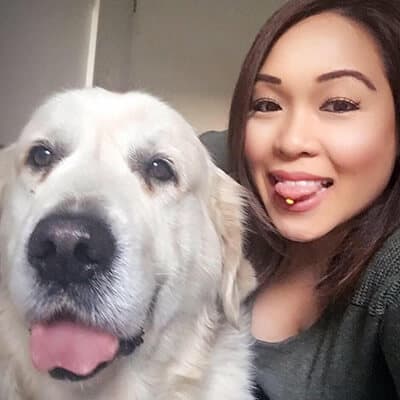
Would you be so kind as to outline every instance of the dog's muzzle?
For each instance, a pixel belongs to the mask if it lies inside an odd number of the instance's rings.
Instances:
[[[30,345],[32,362],[38,370],[49,373],[53,378],[77,381],[92,377],[120,356],[130,355],[142,342],[143,331],[131,338],[123,339],[117,337],[103,328],[85,324],[74,310],[75,307],[88,315],[98,312],[94,304],[95,298],[83,294],[94,293],[98,296],[102,289],[98,282],[107,275],[111,275],[113,261],[116,255],[116,240],[109,225],[100,217],[82,213],[53,213],[40,220],[34,229],[29,239],[27,249],[27,258],[30,265],[35,271],[37,283],[42,287],[48,288],[54,294],[45,299],[49,304],[54,303],[53,310],[59,310],[44,321],[36,321],[31,325]],[[75,304],[64,311],[65,304]]]

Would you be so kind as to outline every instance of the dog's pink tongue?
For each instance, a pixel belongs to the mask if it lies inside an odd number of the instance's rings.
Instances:
[[[294,200],[297,200],[306,196],[310,196],[318,191],[322,188],[321,183],[316,181],[303,186],[304,185],[295,185],[290,183],[284,182],[280,182],[276,183],[275,187],[275,191],[281,196],[285,198],[290,198]]]
[[[34,365],[39,371],[49,371],[55,368],[63,368],[77,375],[85,376],[94,371],[99,364],[112,360],[115,357],[118,350],[119,342],[117,338],[107,333],[102,332],[92,328],[66,321],[61,321],[56,323],[46,324],[40,323],[33,325],[31,333],[30,344],[31,357]]]

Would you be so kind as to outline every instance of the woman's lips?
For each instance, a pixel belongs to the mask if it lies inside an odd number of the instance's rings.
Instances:
[[[300,171],[296,171],[290,172],[282,170],[274,170],[269,173],[269,177],[279,181],[285,181],[283,180],[292,181],[308,181],[312,180],[319,181],[328,180],[333,181],[331,178],[327,177],[319,176],[306,172]]]
[[[307,211],[317,206],[323,198],[323,195],[327,188],[331,187],[334,183],[333,179],[325,177],[320,177],[310,174],[302,172],[297,172],[291,173],[283,171],[275,171],[269,175],[269,179],[274,190],[274,198],[279,206],[291,211]]]

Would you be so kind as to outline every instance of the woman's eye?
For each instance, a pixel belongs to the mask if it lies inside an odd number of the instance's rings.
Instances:
[[[264,99],[260,99],[253,101],[252,106],[252,111],[257,112],[265,112],[263,113],[269,112],[273,112],[277,111],[282,110],[281,106],[275,101],[270,99],[262,98]]]
[[[54,159],[53,152],[47,146],[43,145],[35,145],[30,149],[27,160],[28,164],[37,169],[45,168],[50,166]]]
[[[147,175],[151,178],[153,178],[159,181],[164,182],[177,179],[176,178],[174,171],[169,161],[162,159],[155,159],[149,162],[147,169]]]
[[[335,99],[331,99],[325,102],[320,108],[321,111],[324,111],[336,113],[343,113],[358,110],[359,108],[359,103],[353,101],[348,99],[341,98],[337,98]]]

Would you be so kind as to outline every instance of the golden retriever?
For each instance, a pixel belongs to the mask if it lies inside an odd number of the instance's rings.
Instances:
[[[137,92],[119,94],[97,88],[69,91],[53,96],[35,112],[17,141],[0,152],[0,398],[6,400],[126,400],[186,399],[195,400],[250,400],[250,362],[248,320],[241,304],[255,285],[252,269],[242,255],[243,195],[239,186],[215,166],[189,124],[171,107],[148,94]]]

